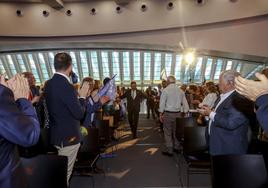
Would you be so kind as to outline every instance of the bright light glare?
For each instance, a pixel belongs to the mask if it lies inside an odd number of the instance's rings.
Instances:
[[[184,58],[186,63],[190,65],[191,64],[193,63],[195,56],[193,52],[189,52],[185,54]]]

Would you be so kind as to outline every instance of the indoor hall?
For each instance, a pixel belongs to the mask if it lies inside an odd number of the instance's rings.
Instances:
[[[0,156],[0,187],[83,187],[211,187],[215,188],[228,187],[243,187],[252,188],[267,187],[267,162],[268,120],[266,120],[268,71],[268,0],[94,0],[0,0]]]

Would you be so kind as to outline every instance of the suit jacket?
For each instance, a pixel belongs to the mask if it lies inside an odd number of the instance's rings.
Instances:
[[[45,90],[45,97],[48,111],[49,115],[50,139],[51,144],[58,146],[68,146],[77,144],[81,141],[80,126],[80,120],[84,117],[85,107],[85,99],[78,99],[77,93],[72,84],[69,83],[67,79],[63,76],[55,73],[51,80],[48,81]]]
[[[132,98],[131,93],[131,89],[128,90],[120,97],[121,99],[126,98],[127,100],[127,108],[128,112],[140,112],[140,104],[144,98],[147,98],[147,96],[139,90],[136,90],[136,95],[135,99]]]
[[[209,143],[209,150],[212,155],[237,154],[243,154],[247,153],[248,145],[248,130],[250,123],[250,118],[253,113],[253,103],[240,95],[236,92],[234,92],[219,105],[216,111],[216,114],[212,122],[210,130]]]
[[[257,98],[256,102],[257,112],[256,110],[257,119],[261,127],[266,131],[268,131],[268,115],[267,117],[268,111],[268,94],[264,95],[263,95]]]
[[[40,127],[36,113],[31,103],[26,99],[19,99],[15,102],[13,94],[11,90],[2,85],[0,85],[0,145],[0,187],[7,188],[24,187],[23,183],[22,170],[19,164],[19,158],[16,145],[20,145],[26,147],[34,145],[38,140],[40,132]]]

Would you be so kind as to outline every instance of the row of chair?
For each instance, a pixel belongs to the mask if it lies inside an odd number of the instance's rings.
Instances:
[[[208,147],[205,134],[207,127],[197,126],[193,117],[187,117],[185,118],[177,118],[177,137],[183,144],[183,153],[184,161],[180,161],[180,166],[183,166],[182,162],[186,162],[187,168],[187,187],[189,187],[189,179],[191,174],[212,174],[212,184],[214,188],[238,188],[242,187],[249,188],[259,188],[268,187],[267,183],[267,173],[263,157],[262,155],[237,155],[215,156],[210,156],[208,152]]]

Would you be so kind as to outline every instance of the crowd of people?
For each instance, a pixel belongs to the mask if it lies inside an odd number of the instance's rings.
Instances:
[[[144,91],[138,90],[136,82],[132,81],[129,89],[117,87],[115,98],[112,100],[110,95],[99,95],[101,88],[101,82],[91,77],[84,78],[80,85],[76,84],[77,78],[72,71],[72,59],[68,53],[57,53],[54,59],[54,65],[56,72],[51,79],[46,82],[42,88],[36,86],[33,74],[29,72],[22,73],[8,80],[1,74],[0,88],[0,187],[24,187],[23,180],[20,170],[17,145],[27,147],[36,144],[39,138],[41,128],[49,128],[50,142],[57,150],[59,155],[68,156],[68,171],[67,184],[70,179],[81,141],[81,125],[85,127],[95,126],[95,121],[100,112],[105,116],[111,116],[117,111],[119,115],[119,119],[127,117],[131,129],[133,140],[138,137],[137,132],[141,102],[146,99],[147,113],[147,118],[153,117],[163,130],[165,141],[165,148],[161,154],[172,156],[174,152],[178,153],[182,148],[182,140],[176,139],[176,118],[187,116],[191,110],[198,112],[197,123],[208,128],[207,136],[210,155],[237,154],[246,154],[248,149],[248,131],[252,124],[257,124],[255,117],[262,128],[268,132],[267,108],[268,104],[268,80],[265,74],[256,73],[257,81],[249,80],[241,77],[237,72],[230,70],[222,72],[218,84],[209,81],[200,86],[194,84],[177,86],[175,76],[170,76],[155,88],[150,86]],[[111,82],[112,78],[104,78],[103,85]]]

